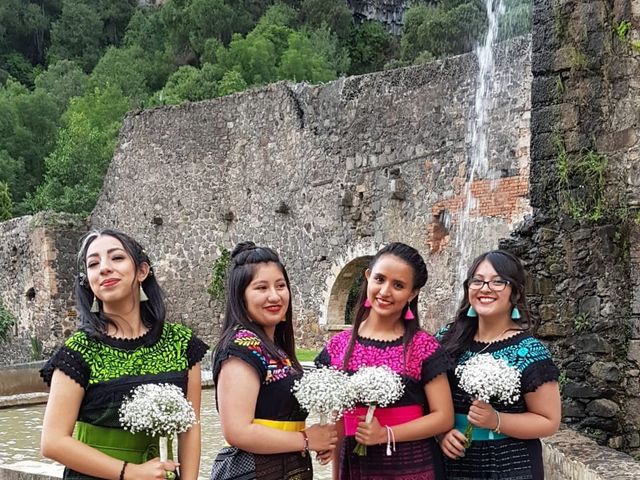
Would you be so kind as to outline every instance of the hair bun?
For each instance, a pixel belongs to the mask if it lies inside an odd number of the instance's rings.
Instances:
[[[234,248],[231,254],[231,258],[235,258],[235,257],[243,252],[249,251],[251,250],[255,250],[257,247],[255,243],[251,241],[242,241],[244,242],[239,242]]]

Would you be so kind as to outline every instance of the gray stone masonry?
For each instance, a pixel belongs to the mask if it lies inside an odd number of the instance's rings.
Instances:
[[[376,252],[380,245],[397,239],[417,247],[427,258],[431,278],[421,294],[421,315],[431,331],[449,319],[455,302],[453,275],[458,254],[446,228],[438,234],[438,248],[431,246],[430,227],[445,208],[432,211],[434,205],[459,198],[465,181],[469,138],[468,127],[475,92],[476,68],[475,55],[465,55],[426,65],[349,78],[318,86],[281,83],[214,100],[156,109],[127,116],[117,148],[91,221],[93,226],[113,226],[134,235],[150,250],[160,282],[168,293],[171,319],[189,324],[208,342],[216,341],[222,304],[206,292],[219,247],[232,248],[236,242],[247,239],[273,247],[282,255],[292,281],[298,340],[301,345],[318,346],[326,339],[327,327],[344,325],[344,305],[350,283],[337,281],[343,276],[362,274],[351,267]],[[525,187],[502,207],[474,217],[481,227],[475,242],[492,249],[529,210],[526,198],[526,177],[520,176],[528,168],[529,72],[528,38],[509,43],[498,59],[495,101],[489,114],[493,121],[489,141],[494,168],[491,174],[504,181],[514,179]],[[335,302],[342,302],[342,308],[331,308]]]

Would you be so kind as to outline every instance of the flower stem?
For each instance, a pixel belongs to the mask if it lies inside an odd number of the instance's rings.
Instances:
[[[358,442],[353,451],[356,454],[360,456],[367,456],[367,446],[359,443]],[[376,405],[369,405],[365,419],[365,423],[371,423],[373,418],[375,409],[376,409]]]

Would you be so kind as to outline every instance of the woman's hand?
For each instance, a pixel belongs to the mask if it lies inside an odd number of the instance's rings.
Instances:
[[[467,418],[470,423],[475,426],[492,430],[497,429],[498,421],[497,413],[491,405],[485,402],[478,400],[474,400],[470,407]]]
[[[441,449],[446,456],[454,460],[460,457],[464,456],[466,439],[465,435],[456,429],[452,429],[442,436],[439,442]]]
[[[358,442],[363,445],[374,445],[384,443],[387,441],[387,432],[385,428],[381,426],[377,418],[373,417],[371,422],[367,423],[365,420],[365,416],[359,416],[360,421],[358,424],[355,437]]]
[[[336,425],[332,423],[324,425],[315,424],[305,429],[308,439],[308,449],[319,452],[322,451],[330,451],[334,449],[338,440],[338,435]]]
[[[329,463],[331,461],[333,454],[331,450],[324,450],[316,453],[316,458],[321,465],[325,465]]]
[[[163,462],[157,457],[142,464],[127,464],[124,474],[124,480],[163,480],[167,478],[167,472],[174,472],[179,465],[180,464],[169,460]]]

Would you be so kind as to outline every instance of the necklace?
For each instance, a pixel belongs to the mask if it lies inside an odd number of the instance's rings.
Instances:
[[[487,342],[487,345],[479,351],[474,354],[478,355],[486,350],[492,344],[497,341],[500,337],[506,333],[511,330],[522,330],[513,327],[509,327],[503,331],[489,342]],[[476,339],[477,342],[482,343],[484,343],[477,340]]]

